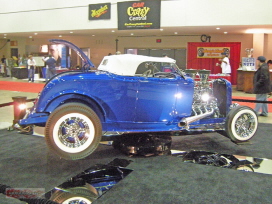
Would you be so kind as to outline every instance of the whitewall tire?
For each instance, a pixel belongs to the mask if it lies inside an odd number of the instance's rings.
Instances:
[[[45,132],[45,136],[46,142],[49,148],[61,157],[65,159],[72,160],[81,159],[86,157],[92,153],[98,146],[101,139],[102,132],[101,123],[96,113],[87,106],[79,103],[68,103],[57,108],[50,116],[46,124]]]
[[[243,142],[248,140],[252,138],[255,134],[257,130],[258,126],[258,118],[254,110],[249,107],[245,106],[238,106],[234,108],[228,113],[228,114],[226,118],[225,129],[225,131],[230,139],[235,142]]]

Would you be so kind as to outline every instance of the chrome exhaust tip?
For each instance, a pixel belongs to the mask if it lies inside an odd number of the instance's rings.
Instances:
[[[179,123],[178,124],[179,127],[185,127],[187,129],[189,128],[189,124],[193,123],[194,122],[209,116],[213,114],[214,112],[213,108],[211,111],[208,111],[202,114],[201,114],[194,116],[189,117],[181,119]]]

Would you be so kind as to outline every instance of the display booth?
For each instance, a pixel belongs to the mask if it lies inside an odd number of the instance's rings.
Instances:
[[[24,79],[28,78],[28,69],[24,67],[15,67],[13,68],[12,69],[12,77],[14,77],[18,79]]]
[[[187,59],[187,69],[196,69],[201,70],[205,69],[207,70],[211,70],[211,74],[218,74],[222,73],[222,71],[220,65],[221,62],[218,60],[221,58],[221,54],[222,52],[226,52],[228,53],[232,72],[231,73],[230,80],[232,84],[236,85],[237,81],[237,70],[239,67],[240,61],[240,57],[241,43],[239,42],[189,42],[187,48],[188,46]]]

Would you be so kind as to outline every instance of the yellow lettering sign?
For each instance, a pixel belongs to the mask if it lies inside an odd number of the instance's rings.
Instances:
[[[148,7],[138,8],[128,7],[127,12],[128,15],[131,16],[145,17],[150,10],[150,8]]]

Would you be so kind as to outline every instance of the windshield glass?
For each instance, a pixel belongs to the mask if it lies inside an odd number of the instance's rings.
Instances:
[[[184,75],[177,65],[175,63],[161,62],[142,62],[138,67],[136,71],[136,75],[140,75],[144,73],[149,70],[150,70],[150,74],[154,74],[158,72],[165,72],[176,73],[182,76]]]
[[[176,73],[184,78],[185,78],[185,74],[183,70],[179,69],[179,67],[175,64],[177,63],[161,63],[162,69],[163,72],[167,72]]]
[[[184,75],[183,71],[180,69],[179,68],[175,63],[173,63],[171,64],[173,72],[177,73],[182,76]]]

